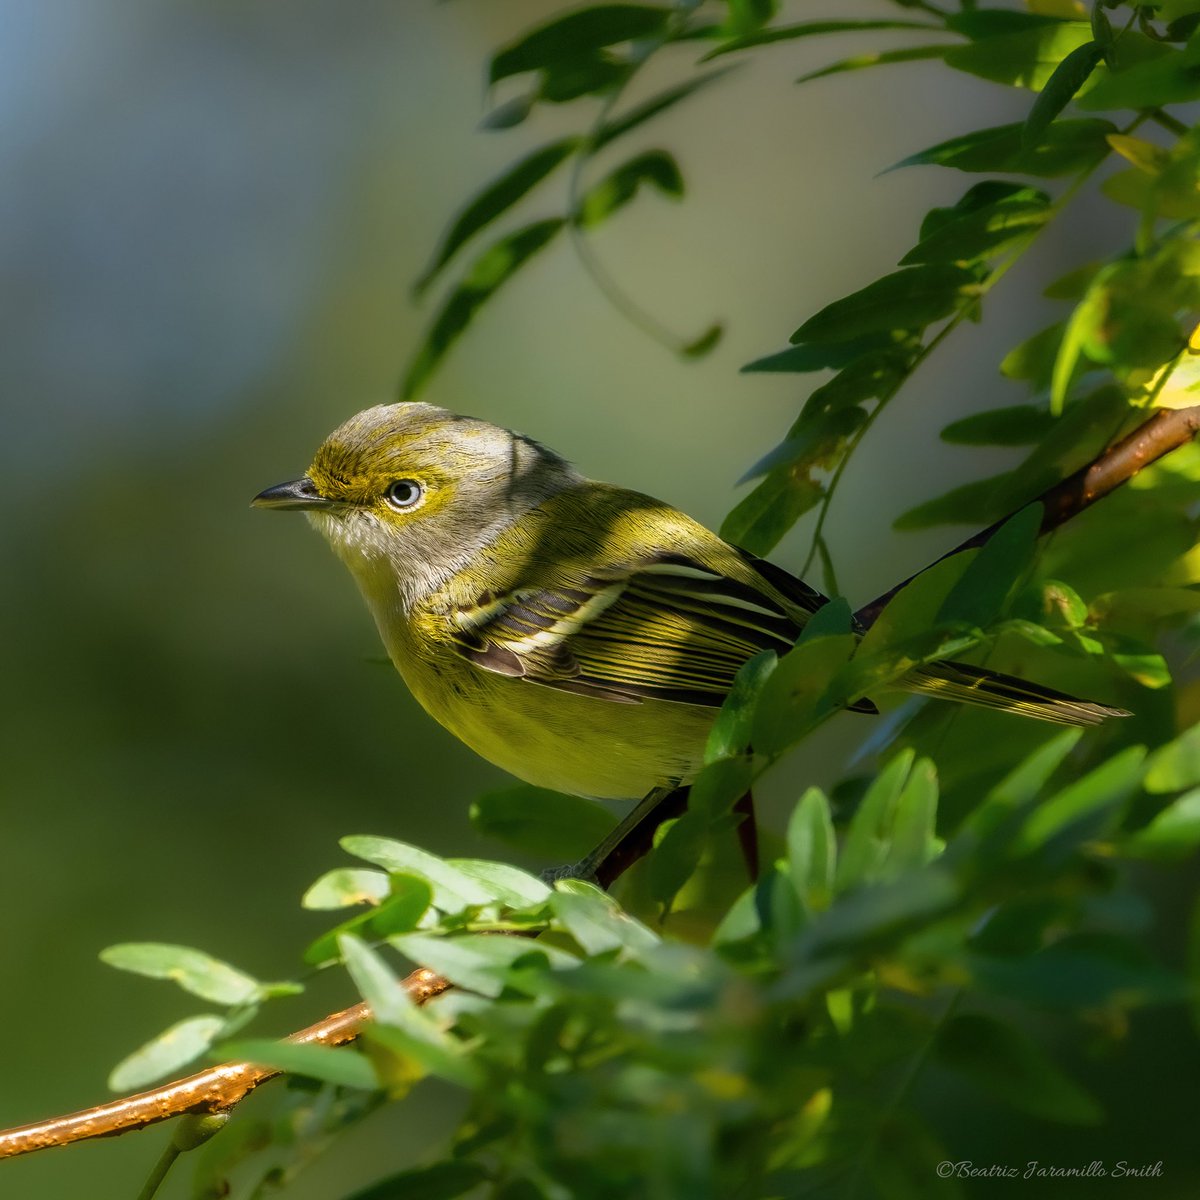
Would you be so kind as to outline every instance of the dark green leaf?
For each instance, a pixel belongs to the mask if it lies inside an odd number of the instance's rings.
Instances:
[[[953,422],[943,428],[940,435],[942,440],[952,444],[973,445],[1017,446],[1037,443],[1051,427],[1055,419],[1045,407],[1031,404],[1023,404],[985,411]]]
[[[1011,518],[984,544],[946,598],[935,620],[940,623],[961,622],[984,629],[1000,616],[1010,593],[1032,562],[1043,514],[1041,504],[1033,504],[1023,509]]]
[[[953,31],[964,35],[973,40],[984,40],[1029,30],[1040,29],[1062,23],[1063,18],[1026,12],[997,9],[972,9],[948,15],[945,19],[946,26]]]
[[[223,1056],[247,1060],[258,1065],[344,1087],[373,1090],[379,1086],[370,1062],[362,1055],[351,1049],[321,1045],[274,1041],[267,1039],[246,1039],[223,1045],[219,1050]]]
[[[172,980],[189,993],[218,1004],[233,1005],[248,1003],[260,994],[261,985],[256,979],[201,951],[192,948],[162,943],[128,943],[110,946],[101,951],[99,958],[109,966],[152,978]]]
[[[1023,122],[980,130],[945,141],[902,160],[891,169],[914,165],[940,165],[968,172],[999,172],[1051,177],[1074,173],[1095,165],[1110,153],[1107,135],[1118,131],[1110,122],[1096,119],[1054,121],[1036,146],[1027,148],[1022,141]]]
[[[981,1014],[955,1016],[941,1030],[935,1044],[935,1055],[941,1063],[963,1074],[991,1095],[1035,1116],[1077,1124],[1090,1124],[1100,1121],[1102,1113],[1095,1101],[1051,1062],[1034,1042],[1016,1028]]]
[[[1091,30],[1087,22],[1057,22],[1052,24],[1041,24],[1019,31],[987,37],[963,46],[952,47],[945,55],[946,64],[953,68],[1003,84],[1041,90],[1053,76],[1060,63],[1072,52],[1091,40]]]
[[[806,73],[795,81],[800,84],[842,73],[883,65],[905,62],[942,58],[949,48],[945,45],[929,45],[888,51],[870,52],[840,60],[816,71]]]
[[[824,465],[845,440],[857,431],[866,419],[866,413],[861,407],[853,406],[816,414],[814,418],[800,422],[794,433],[759,460],[738,480],[740,484],[800,463],[805,468]]]
[[[705,762],[710,763],[716,760],[742,754],[749,745],[754,706],[764,684],[777,666],[778,658],[775,652],[769,650],[758,653],[742,665],[709,733],[706,744]]]
[[[429,1167],[415,1168],[400,1172],[352,1194],[346,1200],[444,1200],[454,1200],[488,1180],[489,1176],[482,1166],[473,1161],[444,1161]]]
[[[224,1018],[210,1013],[185,1019],[175,1024],[151,1040],[120,1062],[110,1074],[107,1082],[110,1089],[123,1092],[142,1087],[181,1068],[206,1052],[225,1030],[226,1022]]]
[[[704,357],[714,349],[719,342],[724,332],[724,326],[718,322],[711,325],[697,337],[680,348],[679,352],[682,358],[695,360]]]
[[[683,180],[677,164],[671,155],[662,150],[650,150],[642,153],[618,167],[586,193],[581,202],[578,221],[584,228],[595,226],[633,199],[643,185],[654,187],[665,195],[679,198],[683,193]]]
[[[614,817],[599,802],[526,785],[485,793],[470,805],[470,819],[476,830],[527,853],[563,861],[579,860],[601,842],[616,824]]]
[[[872,334],[919,329],[954,312],[965,300],[978,294],[978,282],[974,273],[957,267],[941,265],[906,268],[880,278],[859,291],[832,303],[808,319],[790,338],[793,343],[842,342]]]
[[[623,42],[657,36],[663,33],[671,16],[671,9],[631,4],[606,4],[568,13],[528,33],[499,52],[492,60],[489,77],[493,84],[504,78],[523,72],[551,67],[566,59],[577,57]]]
[[[414,286],[414,291],[420,295],[461,246],[493,220],[513,206],[577,149],[581,144],[578,138],[568,137],[542,147],[520,160],[473,198],[452,223],[431,264]]]
[[[932,627],[935,615],[971,561],[970,553],[957,554],[934,563],[905,585],[888,603],[862,639],[856,657],[877,654],[928,632]]]
[[[537,98],[537,94],[524,94],[515,96],[490,110],[480,122],[480,128],[486,130],[503,130],[515,127],[523,122],[531,112]]]
[[[724,520],[720,530],[721,536],[730,542],[760,556],[768,554],[802,515],[817,504],[824,493],[822,487],[806,475],[796,476],[790,469],[779,469],[769,475],[751,492],[740,501]]]
[[[929,22],[898,20],[827,20],[823,21],[810,21],[798,24],[765,29],[733,38],[708,53],[702,61],[707,61],[722,55],[757,46],[817,36],[850,32],[865,32],[885,30],[940,32],[940,26]]]
[[[464,279],[445,301],[423,343],[410,365],[403,384],[403,396],[409,400],[420,391],[451,346],[462,334],[485,302],[535,254],[549,243],[565,224],[562,218],[554,218],[529,225],[501,239],[482,254],[475,262]]]
[[[752,361],[741,368],[742,373],[808,373],[830,368],[841,369],[868,352],[889,347],[893,343],[887,335],[871,335],[871,336],[842,343],[826,344],[797,345],[780,352]]]
[[[729,73],[729,67],[701,75],[680,84],[664,90],[620,116],[607,121],[591,139],[590,148],[594,154],[612,141],[638,127],[709,84]]]
[[[613,94],[630,76],[632,69],[630,65],[604,52],[595,52],[560,59],[546,65],[541,72],[537,98],[552,103],[566,103],[587,95]]]
[[[1007,472],[959,486],[940,496],[906,511],[893,521],[893,529],[906,531],[920,529],[940,524],[986,525],[1001,516],[1008,507],[1006,499],[1021,480],[1021,473]]]
[[[1023,140],[1027,147],[1037,143],[1046,129],[1060,114],[1091,75],[1104,55],[1104,47],[1093,40],[1070,52],[1058,65],[1038,96],[1024,125]],[[1096,7],[1093,12],[1100,13],[1100,9]]]

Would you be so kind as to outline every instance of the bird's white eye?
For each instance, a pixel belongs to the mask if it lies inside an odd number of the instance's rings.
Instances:
[[[423,496],[423,489],[420,483],[411,479],[401,479],[390,484],[385,493],[385,499],[389,506],[398,511],[410,509],[420,502]]]

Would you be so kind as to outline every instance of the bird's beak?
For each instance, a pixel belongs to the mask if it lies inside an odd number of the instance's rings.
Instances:
[[[251,506],[264,508],[306,510],[327,508],[335,502],[320,493],[311,479],[306,476],[297,479],[270,487],[259,493],[251,502]]]

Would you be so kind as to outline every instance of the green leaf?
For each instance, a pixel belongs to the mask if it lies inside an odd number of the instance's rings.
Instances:
[[[346,1200],[444,1200],[454,1200],[488,1181],[490,1177],[483,1167],[474,1161],[452,1160],[425,1167],[414,1168],[400,1172],[352,1194]]]
[[[1183,50],[1170,49],[1162,56],[1148,61],[1136,62],[1122,70],[1109,72],[1099,79],[1076,101],[1083,110],[1145,109],[1187,102],[1200,98],[1200,49],[1190,46]]]
[[[575,956],[543,942],[534,943],[523,937],[493,934],[467,934],[441,937],[418,933],[409,933],[390,938],[389,943],[416,964],[434,971],[456,985],[491,998],[499,996],[510,979],[510,973],[519,959],[555,967],[574,966],[579,961]]]
[[[152,978],[172,980],[187,992],[217,1004],[234,1005],[249,1003],[260,995],[262,986],[256,979],[201,951],[187,947],[158,943],[125,943],[107,947],[99,953],[102,961],[115,968]]]
[[[953,31],[964,35],[973,40],[986,40],[1027,30],[1047,28],[1061,23],[1060,17],[1029,12],[994,9],[973,9],[950,14],[945,19],[946,26]]]
[[[1141,778],[1145,747],[1133,746],[1119,753],[1039,806],[1027,820],[1015,841],[1014,848],[1018,854],[1034,853],[1051,842],[1071,844],[1099,835],[1111,829],[1119,819],[1121,810],[1133,794]]]
[[[808,788],[789,819],[786,837],[788,856],[788,867],[793,887],[808,908],[817,911],[827,908],[832,898],[837,854],[837,845],[828,800],[819,788]]]
[[[1029,237],[1044,225],[1051,215],[1048,196],[1038,189],[991,181],[972,187],[963,200],[966,204],[961,209],[935,210],[930,215],[952,213],[927,231],[928,217],[923,228],[920,242],[901,259],[901,265],[925,263],[971,263],[992,257],[1014,241]],[[982,203],[968,203],[982,189],[984,198],[1002,189],[995,198]]]
[[[1060,62],[1038,96],[1025,123],[1022,136],[1026,147],[1035,145],[1051,122],[1055,120],[1092,74],[1104,55],[1104,47],[1095,41],[1090,41],[1073,50]],[[1102,12],[1097,6],[1093,12]]]
[[[881,879],[891,879],[923,867],[936,856],[939,846],[935,830],[938,799],[938,785],[936,769],[928,758],[916,760],[895,805],[894,816],[880,875]]]
[[[937,623],[962,622],[975,627],[986,628],[1000,616],[1010,592],[1032,564],[1043,514],[1041,504],[1032,504],[1023,509],[1007,521],[982,547],[947,596],[935,619]]]
[[[364,904],[380,904],[390,892],[389,876],[383,871],[358,868],[339,868],[325,873],[306,890],[301,902],[303,908],[314,910],[334,910]]]
[[[350,932],[338,937],[338,946],[348,971],[364,1001],[370,1006],[374,1020],[387,1024],[403,1024],[408,1014],[400,1010],[413,1006],[398,978],[378,952]]]
[[[765,683],[755,714],[752,733],[752,745],[767,756],[775,756],[796,742],[820,721],[836,711],[836,703],[825,696],[833,679],[853,651],[856,641],[852,633],[806,638],[780,659],[777,669]]]
[[[450,348],[466,329],[484,303],[528,261],[554,238],[565,224],[563,218],[553,218],[528,225],[502,238],[477,258],[461,283],[447,298],[408,369],[402,388],[404,399],[411,399],[418,394]]]
[[[711,325],[695,338],[678,349],[679,356],[688,360],[696,360],[704,357],[716,347],[724,333],[724,327],[719,321]]]
[[[699,815],[711,824],[715,824],[728,814],[739,799],[749,792],[754,778],[756,765],[752,755],[739,755],[731,757],[720,758],[706,764],[691,785],[688,801],[688,810]]]
[[[842,59],[818,70],[804,74],[797,79],[795,83],[800,84],[843,73],[878,66],[904,62],[926,60],[944,57],[949,47],[945,45],[928,45],[885,51],[869,52]]]
[[[304,959],[308,964],[317,965],[334,960],[339,954],[339,938],[344,934],[353,933],[365,938],[378,939],[417,928],[432,901],[433,893],[431,886],[424,878],[404,873],[391,873],[388,878],[390,893],[380,904],[342,923],[315,940],[305,951]]]
[[[669,109],[682,100],[728,74],[728,67],[698,76],[678,85],[667,88],[618,117],[611,118],[595,133],[590,142],[590,150],[594,154],[617,138],[622,136]]]
[[[893,823],[896,805],[913,767],[914,752],[906,748],[896,755],[872,782],[863,797],[849,825],[840,853],[836,876],[836,889],[839,893],[873,880],[887,853],[886,835]]]
[[[1062,62],[1074,51],[1093,40],[1090,27],[1086,22],[1059,22],[1037,25],[1023,30],[983,38],[967,45],[950,48],[944,57],[948,66],[992,81],[1039,91],[1049,82]]]
[[[1036,146],[1026,146],[1023,141],[1023,122],[976,131],[945,141],[901,160],[892,169],[915,165],[940,165],[968,172],[997,172],[1049,177],[1072,174],[1094,166],[1111,152],[1107,136],[1118,131],[1110,122],[1098,119],[1057,120],[1049,126]]]
[[[664,32],[671,15],[671,9],[631,4],[606,4],[568,13],[526,34],[496,54],[491,62],[489,77],[492,84],[515,74],[552,67],[564,60],[587,56],[591,53],[619,43],[658,36]]]
[[[508,864],[482,860],[458,858],[447,860],[448,864],[458,871],[481,884],[495,901],[510,908],[519,909],[542,904],[551,896],[551,889],[539,879],[525,871]]]
[[[928,22],[897,20],[823,20],[763,29],[733,38],[708,53],[701,61],[707,61],[717,57],[757,46],[832,34],[889,30],[940,32],[941,26]]]
[[[123,1092],[143,1087],[162,1077],[174,1072],[208,1051],[214,1042],[225,1031],[226,1019],[216,1015],[207,1014],[188,1018],[176,1023],[125,1058],[110,1073],[107,1083],[111,1090]]]
[[[935,1046],[935,1055],[942,1064],[962,1074],[991,1095],[1037,1117],[1075,1124],[1091,1124],[1101,1121],[1102,1113],[1095,1101],[1051,1062],[1034,1042],[1016,1028],[981,1014],[966,1014],[952,1018],[939,1032]]]
[[[1023,404],[989,410],[954,421],[942,429],[940,436],[943,441],[953,444],[970,445],[1018,446],[1038,443],[1051,427],[1055,419],[1045,407],[1032,404]]]
[[[779,656],[773,651],[762,651],[746,661],[738,671],[707,738],[705,754],[705,764],[743,754],[749,746],[754,707],[763,686],[777,666]]]
[[[350,854],[394,872],[414,875],[427,881],[433,888],[433,903],[443,911],[456,912],[471,905],[487,904],[492,898],[489,892],[475,880],[453,867],[444,860],[414,846],[392,839],[369,835],[350,835],[339,840],[339,845]]]
[[[581,146],[580,138],[568,137],[541,147],[517,162],[473,198],[453,221],[430,265],[414,286],[415,294],[420,295],[461,247],[477,233],[515,204]]]
[[[1148,759],[1144,787],[1152,793],[1167,793],[1195,787],[1200,783],[1200,723],[1190,727],[1170,742],[1154,750]]]
[[[830,368],[837,369],[843,368],[866,353],[891,346],[893,341],[886,335],[877,334],[843,343],[826,344],[796,345],[777,353],[752,361],[741,368],[741,373],[808,373]]]
[[[687,812],[680,818],[666,825],[665,832],[657,842],[649,860],[649,889],[651,897],[665,912],[669,912],[677,895],[697,869],[707,845],[710,832],[709,824],[697,813]]]
[[[596,226],[632,200],[641,187],[650,186],[671,197],[682,197],[684,189],[682,176],[673,157],[665,151],[653,150],[641,153],[615,169],[603,180],[587,191],[581,202],[578,221],[584,229]]]
[[[903,587],[889,602],[862,638],[855,657],[876,655],[928,632],[933,624],[935,615],[972,560],[975,552],[966,551],[938,561],[920,573]]]
[[[478,832],[528,853],[551,859],[570,861],[580,859],[601,842],[617,823],[613,815],[597,801],[525,785],[485,793],[470,806],[470,821]]]
[[[1163,857],[1180,856],[1190,853],[1200,846],[1200,789],[1194,789],[1185,793],[1160,812],[1144,827],[1133,833],[1122,845],[1122,851],[1138,856]]]
[[[919,329],[954,312],[964,301],[979,294],[978,282],[974,273],[957,267],[939,264],[909,267],[878,279],[864,288],[827,306],[808,319],[791,337],[792,343],[841,342],[872,334]]]
[[[269,1039],[245,1039],[220,1046],[220,1053],[226,1057],[243,1059],[265,1067],[339,1086],[374,1091],[379,1083],[368,1059],[352,1049],[324,1045],[274,1041]]]
[[[821,500],[825,490],[807,475],[797,476],[787,469],[780,469],[770,474],[734,507],[721,525],[720,537],[758,556],[767,555],[794,525],[799,518]]]
[[[599,888],[580,880],[559,880],[552,903],[555,914],[567,931],[588,955],[598,955],[611,950],[628,949],[636,954],[658,944],[660,940],[651,930],[627,914]]]
[[[891,527],[899,532],[922,529],[941,524],[987,525],[1002,515],[1009,506],[1007,499],[1024,478],[1024,472],[1011,471],[963,484],[935,498],[909,509],[894,520]],[[1040,489],[1032,483],[1027,490],[1035,493]]]

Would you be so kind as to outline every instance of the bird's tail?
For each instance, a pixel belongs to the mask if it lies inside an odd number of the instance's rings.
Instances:
[[[950,661],[933,663],[914,669],[897,683],[906,691],[1009,712],[1028,717],[1071,726],[1094,726],[1109,718],[1130,716],[1128,711],[1083,700],[1038,684],[970,665]]]

